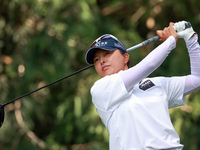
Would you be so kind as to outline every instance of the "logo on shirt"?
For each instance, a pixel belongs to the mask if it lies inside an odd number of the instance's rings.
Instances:
[[[139,87],[140,89],[145,91],[146,90],[156,85],[150,80],[147,80],[145,81],[139,85]]]

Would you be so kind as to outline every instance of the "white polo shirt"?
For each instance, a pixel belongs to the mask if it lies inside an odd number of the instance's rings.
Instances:
[[[161,77],[151,78],[147,78],[138,84],[134,86],[133,90],[128,93],[121,78],[120,71],[119,73],[107,76],[95,82],[95,83],[91,89],[92,100],[100,117],[105,125],[109,133],[109,140],[110,150],[156,150],[180,147],[181,148],[184,146],[180,144],[180,140],[171,122],[169,113],[168,109],[174,107],[180,106],[185,104],[185,97],[183,97],[183,94],[185,82],[185,77],[175,77],[169,78]]]

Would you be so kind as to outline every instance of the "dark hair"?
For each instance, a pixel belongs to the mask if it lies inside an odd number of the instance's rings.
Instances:
[[[130,57],[129,60],[127,63],[128,68],[130,68]],[[122,55],[126,53],[127,52],[123,52],[125,51],[119,49]]]

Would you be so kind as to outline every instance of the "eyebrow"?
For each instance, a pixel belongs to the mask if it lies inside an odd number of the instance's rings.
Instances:
[[[93,59],[98,56],[95,54],[93,55]]]
[[[93,58],[97,57],[96,53],[100,51],[104,51],[103,52],[108,50],[99,49],[94,53]]]

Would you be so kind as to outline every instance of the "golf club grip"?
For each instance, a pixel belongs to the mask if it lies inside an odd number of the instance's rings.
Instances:
[[[160,37],[159,36],[155,36],[151,38],[143,42],[142,41],[142,46],[143,46],[156,41],[160,39]],[[186,22],[185,25],[185,29],[190,28],[191,27],[191,23],[190,22]],[[175,30],[176,30],[176,29],[175,28]]]
[[[146,39],[143,43],[142,41],[142,46],[143,46],[156,41],[160,39],[160,37],[159,36],[155,36],[151,38],[147,40]]]

